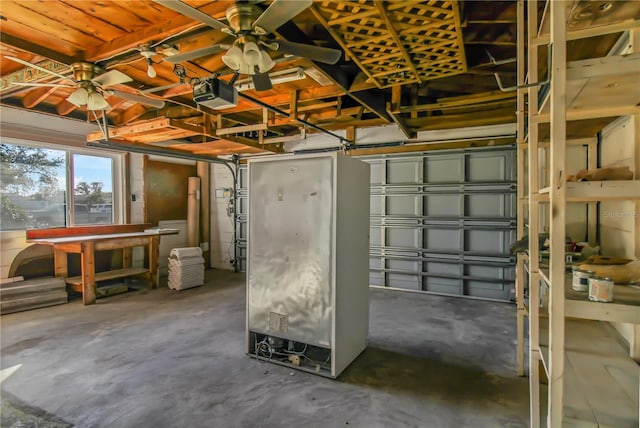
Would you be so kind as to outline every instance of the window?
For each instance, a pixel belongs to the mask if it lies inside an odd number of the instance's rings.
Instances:
[[[74,206],[75,224],[113,223],[112,205],[112,193],[113,174],[112,159],[103,157],[73,154],[73,160]]]
[[[18,230],[30,228],[42,228],[89,224],[110,224],[118,221],[117,205],[117,188],[120,159],[118,155],[97,156],[92,154],[75,153],[83,150],[62,150],[39,146],[4,141],[0,142],[0,230]]]

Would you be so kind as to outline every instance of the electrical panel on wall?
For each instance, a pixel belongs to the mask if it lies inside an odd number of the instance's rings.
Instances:
[[[273,157],[249,161],[247,304],[247,352],[250,356],[330,377],[336,377],[365,349],[368,329],[369,293],[368,283],[369,245],[369,164],[334,153],[317,155]]]

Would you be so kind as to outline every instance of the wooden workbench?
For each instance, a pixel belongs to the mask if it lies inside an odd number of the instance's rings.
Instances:
[[[42,245],[49,245],[53,247],[54,255],[55,276],[64,278],[66,282],[82,292],[83,303],[87,305],[94,304],[96,299],[96,282],[101,281],[137,275],[145,275],[149,280],[150,288],[158,288],[158,268],[159,246],[161,235],[178,233],[178,230],[131,231],[116,233],[99,233],[103,231],[107,232],[115,230],[119,226],[112,226],[102,229],[94,228],[85,229],[95,233],[85,235],[77,234],[72,229],[67,232],[73,236],[65,236],[63,231],[48,237],[38,237],[48,235],[40,231],[27,231],[27,242]],[[99,273],[95,273],[95,252],[98,251],[123,249],[123,268]],[[131,251],[126,250],[137,246],[144,246],[148,248],[149,268],[139,268],[131,267]],[[81,262],[81,276],[75,277],[68,277],[67,258],[68,253],[80,254]]]

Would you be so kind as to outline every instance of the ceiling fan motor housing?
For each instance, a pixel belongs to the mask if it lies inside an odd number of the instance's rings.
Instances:
[[[251,3],[238,3],[227,10],[226,15],[229,24],[233,29],[236,34],[248,34],[252,33],[254,29],[253,24],[256,19],[262,13],[262,9]]]
[[[74,80],[78,82],[91,81],[94,77],[103,73],[104,69],[94,64],[83,62],[79,62],[71,65],[72,70],[74,75]]]

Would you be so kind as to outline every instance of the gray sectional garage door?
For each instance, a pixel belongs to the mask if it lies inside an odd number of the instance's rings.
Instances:
[[[511,300],[514,286],[514,263],[508,252],[509,245],[515,238],[516,185],[515,180],[515,150],[511,147],[430,152],[396,155],[379,155],[360,158],[371,164],[371,180],[370,285],[426,292],[502,300]],[[242,167],[238,175],[237,214],[238,256],[241,269],[245,267],[246,245],[246,168]]]

